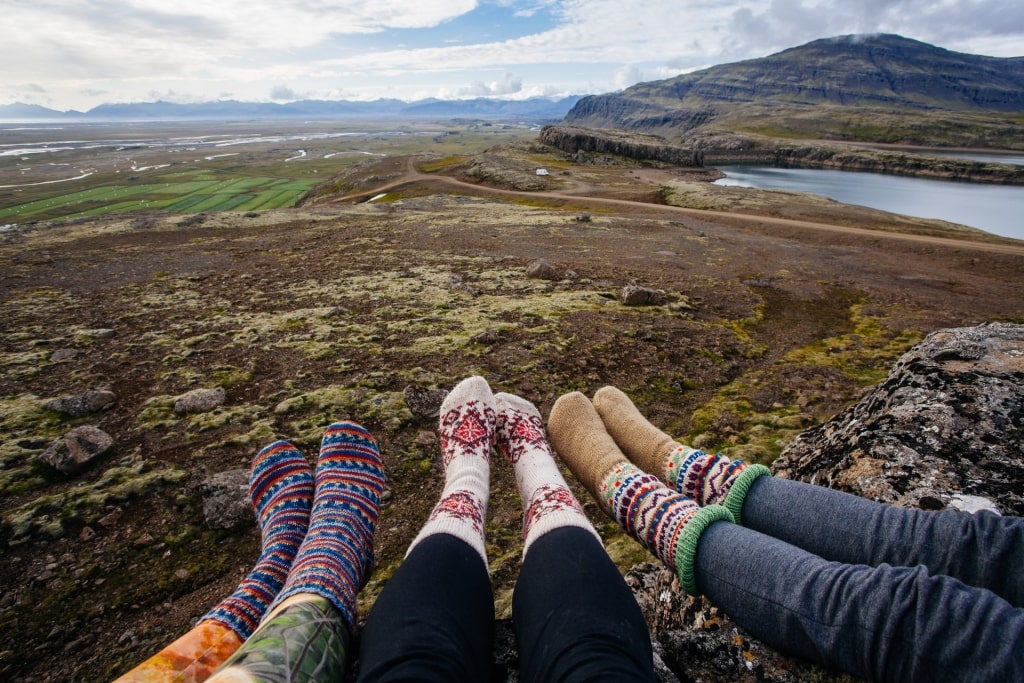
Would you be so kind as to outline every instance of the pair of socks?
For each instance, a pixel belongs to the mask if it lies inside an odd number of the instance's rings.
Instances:
[[[234,593],[203,617],[229,626],[245,640],[257,626],[265,614],[290,596],[306,593],[325,597],[338,609],[349,628],[356,622],[355,599],[372,565],[374,533],[384,481],[380,455],[375,441],[367,431],[353,422],[331,424],[324,432],[315,475],[298,449],[283,440],[265,448],[254,458],[250,491],[263,537],[263,551],[254,568]]]
[[[250,493],[262,537],[262,551],[254,567],[231,594],[205,615],[193,629],[118,679],[116,683],[196,682],[206,680],[243,646],[267,615],[290,598],[308,599],[310,595],[324,597],[323,611],[336,610],[350,631],[356,618],[355,599],[372,565],[374,532],[384,480],[379,451],[371,435],[356,423],[344,422],[329,426],[323,436],[315,475],[298,449],[283,440],[270,445],[256,454],[251,467]]]
[[[459,383],[445,399],[440,409],[439,432],[445,475],[445,484],[439,501],[419,533],[410,545],[408,553],[431,534],[446,533],[457,537],[473,547],[486,565],[485,523],[489,492],[490,455],[493,447],[497,448],[513,467],[523,504],[524,557],[533,543],[547,532],[563,526],[578,526],[600,539],[559,471],[547,440],[539,411],[528,401],[507,393],[494,394],[483,377],[470,377]]]
[[[738,521],[744,495],[755,478],[767,473],[767,469],[695,450],[679,444],[649,423],[622,392],[610,386],[597,391],[593,403],[583,393],[575,392],[560,397],[553,406],[549,421],[549,429],[555,448],[574,474],[622,529],[677,572],[684,590],[693,595],[698,594],[693,562],[700,536],[714,521]]]

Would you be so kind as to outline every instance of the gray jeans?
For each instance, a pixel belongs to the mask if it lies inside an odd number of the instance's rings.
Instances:
[[[784,652],[872,680],[893,681],[1024,681],[1024,519],[984,513],[932,512],[894,508],[821,487],[763,476],[751,487],[742,512],[745,528],[718,521],[701,536],[696,558],[697,585],[708,598],[756,637]]]

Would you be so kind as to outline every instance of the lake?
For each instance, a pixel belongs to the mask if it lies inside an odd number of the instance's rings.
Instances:
[[[787,169],[764,166],[743,165],[727,166],[717,166],[728,176],[715,184],[806,192],[825,196],[843,203],[858,205],[917,217],[939,219],[977,228],[1003,236],[1024,240],[1024,186],[958,182],[906,177],[860,172],[814,169]]]

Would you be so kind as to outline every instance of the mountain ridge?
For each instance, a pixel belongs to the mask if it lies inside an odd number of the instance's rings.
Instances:
[[[522,100],[507,100],[488,98],[457,100],[426,99],[409,102],[396,99],[381,99],[370,101],[332,100],[305,100],[283,103],[224,100],[186,104],[162,101],[99,105],[84,112],[70,110],[66,112],[20,102],[0,106],[0,119],[21,119],[148,120],[181,119],[210,120],[244,117],[269,118],[352,118],[370,116],[410,117],[425,116],[470,116],[486,118],[507,117],[521,117],[558,120],[582,97],[577,95],[560,98],[535,97]]]
[[[567,125],[615,128],[647,132],[678,133],[718,126],[731,131],[756,129],[759,120],[779,109],[807,118],[818,115],[828,121],[803,122],[799,129],[782,121],[782,137],[820,133],[857,113],[876,110],[922,117],[950,118],[992,114],[1024,116],[1024,57],[1000,58],[960,53],[893,34],[843,36],[821,39],[764,57],[716,66],[663,80],[641,83],[619,92],[582,98],[562,121]],[[863,139],[879,138],[878,132],[869,132]],[[835,136],[856,139],[855,133]],[[878,123],[867,121],[868,130]]]

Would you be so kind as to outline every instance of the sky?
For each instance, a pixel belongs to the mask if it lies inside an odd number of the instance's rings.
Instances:
[[[228,99],[284,102],[301,99],[351,100],[497,97],[514,99],[604,93],[718,64],[759,57],[820,38],[850,34],[895,33],[957,51],[1000,57],[1024,56],[1024,3],[1019,0],[487,0],[99,0],[0,0],[0,105],[21,102],[83,111],[100,104],[164,100],[183,103]]]

